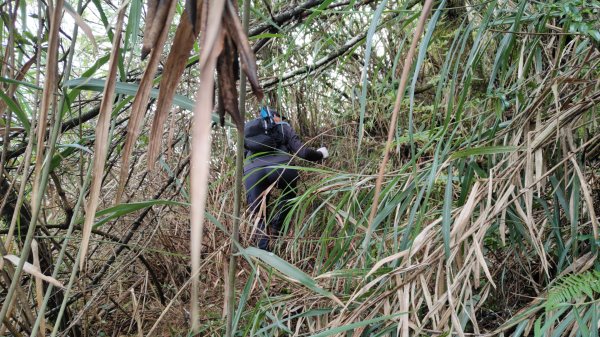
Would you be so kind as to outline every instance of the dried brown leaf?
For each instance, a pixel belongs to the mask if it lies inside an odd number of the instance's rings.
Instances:
[[[594,204],[590,188],[586,179],[579,165],[574,157],[570,157],[570,159],[581,183],[581,188],[587,208],[588,214],[590,218],[592,226],[592,231],[595,242],[598,242],[599,238],[598,228],[600,228],[600,224],[597,217],[595,213]]]
[[[31,200],[36,200],[39,192],[39,179],[42,167],[46,144],[44,140],[46,136],[46,132],[49,110],[54,98],[54,93],[56,85],[56,79],[58,50],[59,38],[58,34],[60,26],[63,6],[64,1],[58,0],[54,9],[50,23],[50,32],[48,33],[49,39],[47,55],[47,64],[41,103],[39,110],[37,133],[37,142],[36,155],[35,176],[33,191]]]
[[[163,31],[168,27],[168,23],[166,22],[171,5],[174,0],[159,0],[159,2],[153,22],[149,32],[148,33],[148,38],[145,42],[143,48],[147,50],[155,48],[158,42],[158,38]]]
[[[85,218],[82,232],[81,251],[79,263],[81,270],[86,259],[92,228],[99,199],[104,168],[109,143],[108,134],[116,84],[121,36],[126,6],[122,6],[118,13],[117,22],[113,39],[113,47],[109,61],[109,72],[103,94],[96,128],[94,148],[94,165],[92,173],[92,180],[85,210]]]
[[[204,0],[205,4],[203,8],[202,26],[201,29],[202,33],[201,35],[199,64],[200,70],[204,69],[207,62],[212,54],[215,43],[220,36],[221,32],[221,23],[225,6],[225,0],[220,0],[208,1]]]
[[[186,5],[185,9],[188,15],[189,19],[193,26],[193,32],[195,36],[199,36],[198,35],[200,31],[202,14],[203,12],[203,8],[204,2],[200,0],[186,0]]]
[[[224,45],[223,50],[217,60],[218,86],[218,95],[219,107],[218,112],[220,116],[220,120],[222,127],[224,124],[224,116],[226,112],[231,116],[238,129],[242,131],[244,120],[240,115],[238,103],[238,93],[236,83],[236,75],[240,73],[237,66],[237,50],[231,39],[228,35],[225,35],[224,40]]]
[[[243,70],[247,77],[251,85],[253,92],[260,102],[263,98],[264,94],[258,80],[258,74],[255,57],[249,44],[248,39],[240,22],[234,5],[231,1],[227,1],[227,9],[224,18],[224,23],[239,52]]]
[[[49,276],[45,275],[37,268],[32,264],[26,261],[23,268],[23,271],[37,278],[39,278],[59,288],[64,289],[64,285],[56,279]],[[18,256],[12,255],[5,255],[4,258],[10,262],[15,266],[19,265],[20,259]]]
[[[153,49],[144,73],[140,82],[139,88],[137,92],[132,105],[132,109],[127,129],[127,138],[124,146],[119,178],[119,183],[116,196],[115,204],[119,204],[124,190],[128,174],[130,157],[135,143],[139,135],[145,113],[150,92],[152,88],[152,84],[161,56],[168,33],[169,27],[174,15],[176,5],[177,1],[171,1],[166,21]]]
[[[168,117],[176,88],[185,69],[186,63],[197,36],[193,31],[193,26],[184,13],[176,31],[172,48],[164,68],[163,75],[160,84],[160,88],[156,110],[151,127],[150,140],[148,151],[148,169],[153,170],[157,158],[161,147],[164,125]]]
[[[150,51],[154,42],[150,40],[151,36],[151,32],[156,14],[158,9],[159,0],[148,0],[147,5],[147,11],[143,36],[141,57],[143,61]]]
[[[190,188],[191,205],[190,214],[190,245],[192,281],[191,290],[191,324],[192,332],[196,333],[200,326],[199,288],[200,284],[199,274],[200,268],[200,257],[203,234],[203,225],[208,185],[210,154],[210,128],[213,105],[214,85],[213,76],[216,65],[217,58],[222,49],[223,33],[221,26],[221,17],[224,5],[224,0],[210,1],[210,6],[206,6],[207,21],[202,27],[202,33],[203,37],[200,46],[202,53],[200,58],[201,66],[201,74],[200,85],[197,92],[192,130]]]

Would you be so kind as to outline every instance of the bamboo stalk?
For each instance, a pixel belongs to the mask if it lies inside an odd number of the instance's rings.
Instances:
[[[234,201],[234,214],[232,234],[230,249],[230,255],[228,279],[228,290],[226,298],[227,308],[227,314],[226,337],[230,337],[234,335],[233,326],[233,322],[235,302],[235,282],[236,260],[237,246],[239,239],[239,229],[241,213],[241,205],[243,189],[243,167],[244,145],[244,135],[246,92],[246,78],[242,69],[240,69],[239,109],[242,123],[238,127],[237,131],[238,135],[236,151],[236,173]],[[250,2],[249,0],[244,0],[243,7],[242,21],[244,33],[248,34]]]
[[[35,162],[37,167],[39,162],[39,169],[36,169],[37,174],[34,185],[32,215],[19,261],[0,311],[0,320],[4,321],[6,317],[12,298],[18,285],[23,268],[31,249],[31,244],[37,223],[37,218],[40,212],[43,194],[48,180],[51,159],[53,154],[62,119],[62,111],[58,110],[54,112],[56,116],[48,144],[48,150],[43,161],[42,159],[42,151],[38,151],[38,160]],[[55,88],[55,75],[54,68],[56,65],[56,58],[58,51],[58,36],[64,0],[58,0],[54,9],[49,38],[47,76],[44,89],[41,111],[48,111]],[[40,134],[45,135],[45,122],[39,121],[38,130],[38,141],[40,141]],[[38,149],[44,146],[38,143]],[[47,164],[42,166],[43,162]]]
[[[46,329],[46,323],[44,315],[41,311],[43,306],[43,282],[40,277],[36,276],[35,279],[35,291],[38,310],[38,314],[37,318],[40,322],[39,329],[35,328],[32,331],[32,335],[35,334],[39,331],[43,337],[45,333]],[[39,258],[38,245],[36,240],[32,240],[32,250],[34,265],[38,270],[41,270]]]
[[[44,336],[46,329],[44,320],[45,316],[44,312],[47,305],[53,288],[53,284],[49,284],[45,294],[38,307],[38,315],[32,331],[32,337],[35,337],[39,331]],[[75,24],[73,29],[72,44],[68,58],[65,70],[65,78],[69,79],[73,62],[74,52],[73,52],[78,36],[78,30],[79,26]],[[72,223],[71,230],[67,235],[55,266],[52,277],[57,278],[62,263],[62,259],[66,251],[67,244],[74,224],[74,221],[77,217],[75,213],[71,220]],[[59,105],[59,111],[63,112],[66,102],[66,95],[63,96]],[[82,0],[79,0],[78,5],[78,9],[80,12],[82,5]]]

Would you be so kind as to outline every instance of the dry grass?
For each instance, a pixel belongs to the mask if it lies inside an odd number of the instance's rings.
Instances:
[[[25,266],[30,238],[39,244],[34,266],[66,285],[43,295],[33,276],[14,277],[12,265],[5,262],[0,280],[4,333],[36,335],[36,319],[57,335],[99,334],[122,335],[223,335],[227,325],[226,292],[236,290],[234,313],[229,319],[234,335],[277,336],[381,335],[418,336],[566,335],[581,336],[597,329],[597,290],[573,292],[559,309],[546,303],[554,289],[597,267],[599,197],[598,68],[600,53],[592,36],[581,32],[570,35],[556,8],[539,3],[509,1],[501,12],[492,3],[472,4],[477,10],[466,9],[459,23],[447,13],[451,2],[434,10],[431,21],[415,23],[422,9],[413,3],[406,12],[391,2],[372,26],[388,34],[369,35],[365,28],[373,17],[362,3],[350,8],[335,1],[312,12],[317,2],[305,4],[309,10],[274,4],[271,17],[281,30],[246,41],[233,2],[189,2],[181,19],[175,13],[175,1],[149,1],[157,12],[147,11],[143,54],[151,53],[147,67],[135,63],[129,75],[142,78],[133,102],[116,80],[117,68],[125,68],[125,60],[116,57],[119,43],[114,42],[107,75],[91,71],[84,76],[107,76],[102,101],[79,88],[64,86],[68,124],[81,127],[63,128],[43,112],[51,107],[55,74],[49,73],[44,83],[39,132],[26,134],[24,123],[16,117],[4,125],[11,142],[4,148],[3,213],[7,226],[2,228],[2,255],[12,255]],[[245,214],[241,220],[239,251],[234,246],[235,129],[211,127],[216,67],[221,113],[228,113],[239,128],[234,66],[238,59],[258,97],[248,107],[262,103],[257,70],[261,71],[263,83],[281,83],[267,92],[268,101],[292,113],[294,126],[313,147],[327,145],[333,158],[313,166],[299,161],[302,182],[283,236],[276,240],[275,256],[248,249],[256,220]],[[197,98],[194,114],[179,110],[171,115],[167,156],[159,154],[174,92]],[[399,82],[401,59],[413,60],[408,44],[415,27],[426,28],[415,61],[416,68],[405,66]],[[17,104],[28,112],[29,88],[21,83],[0,108]],[[365,62],[358,36],[377,41],[385,51]],[[164,68],[159,67],[173,16],[181,21]],[[29,152],[12,150],[35,146],[26,138],[37,139],[36,173],[29,179]],[[52,37],[43,64],[57,65],[51,50],[67,44]],[[159,69],[162,73],[157,105],[148,100]],[[78,207],[88,194],[92,203],[84,223]],[[85,175],[91,159],[87,152],[93,143],[95,162],[93,179]],[[90,111],[97,109],[98,120],[76,124]],[[30,82],[32,78],[3,70],[2,76]],[[127,24],[124,41],[140,29]],[[46,132],[47,125],[63,131],[60,137]],[[138,51],[124,44],[126,60]],[[419,75],[403,96],[409,76]],[[376,175],[379,159],[391,157]],[[146,113],[155,113],[152,124],[144,122]],[[257,68],[251,48],[260,49]],[[53,173],[51,185],[38,178]],[[239,259],[231,266],[230,255],[237,250]],[[108,138],[109,123],[114,123],[113,138]],[[42,166],[42,152],[49,153],[46,166]],[[86,268],[76,272],[80,261],[86,260]],[[198,31],[200,49],[192,46]],[[194,24],[183,20],[195,12]],[[28,201],[19,209],[21,194]],[[118,28],[112,39],[120,42]],[[130,15],[138,15],[133,2]],[[358,93],[365,84],[365,97]]]

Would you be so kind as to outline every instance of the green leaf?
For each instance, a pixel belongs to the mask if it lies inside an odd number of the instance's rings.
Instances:
[[[72,148],[81,150],[91,155],[93,155],[93,151],[89,148],[81,145],[79,144],[59,144],[58,143],[57,148]]]
[[[322,337],[334,335],[357,328],[365,326],[371,324],[395,318],[406,313],[395,313],[395,314],[383,316],[376,318],[357,322],[342,326],[335,327],[316,334],[312,335],[312,337]]]
[[[284,38],[285,36],[284,34],[272,33],[262,33],[264,34],[260,34],[253,36],[249,37],[249,40],[256,40],[268,38]]]
[[[121,204],[96,212],[96,217],[106,216],[104,218],[94,224],[93,228],[97,228],[110,221],[127,214],[149,207],[156,205],[161,205],[184,206],[186,207],[190,205],[187,203],[158,199],[160,200],[154,200],[125,204]],[[79,222],[83,222],[83,217]]]
[[[102,2],[99,0],[92,0],[97,9],[99,14],[100,14],[100,18],[104,27],[106,28],[106,32],[110,42],[111,40],[112,42],[114,33],[108,21],[107,15],[106,15],[104,10],[102,7]]]
[[[308,26],[316,16],[320,15],[323,11],[325,9],[334,1],[332,0],[325,0],[320,4],[318,8],[315,9],[308,17],[305,22],[305,26]]]
[[[133,58],[134,53],[133,52],[136,48],[138,44],[138,37],[139,35],[142,9],[143,5],[142,0],[133,0],[130,5],[130,10],[127,23],[125,34],[123,53],[125,53],[131,49],[131,53],[129,55],[128,63],[130,63]],[[125,80],[125,67],[124,63],[125,57],[121,57],[119,66],[122,70],[121,79]]]
[[[301,270],[272,253],[253,247],[249,247],[240,251],[241,255],[253,257],[260,259],[265,263],[276,269],[289,279],[295,282],[297,282],[317,293],[333,300],[339,304],[343,305],[341,301],[334,295],[330,292],[318,286],[315,280]]]
[[[92,76],[97,70],[109,61],[110,56],[111,55],[107,54],[97,59],[95,63],[83,73],[81,78],[88,78]],[[68,92],[67,98],[68,102],[73,102],[79,94],[83,88],[76,88]],[[70,80],[65,83],[64,88],[69,88],[68,83],[74,80]],[[69,108],[70,106],[65,107]]]
[[[3,92],[5,91],[0,91],[0,99],[2,99],[6,104],[15,114],[17,118],[21,123],[22,125],[21,126],[26,129],[27,133],[29,133],[30,127],[29,117],[27,115],[23,110],[19,104]]]
[[[366,102],[368,79],[369,66],[371,57],[371,53],[373,45],[372,41],[384,8],[386,7],[387,0],[383,0],[378,6],[371,21],[366,40],[366,47],[361,78],[362,78],[362,90],[360,98],[359,126],[358,135],[358,149],[360,150],[363,135],[365,114],[366,110]]]
[[[15,84],[19,85],[23,85],[23,86],[38,90],[43,90],[43,88],[27,82],[19,81],[12,79],[4,77],[0,77],[0,82]]]
[[[51,161],[51,171],[55,169],[59,166],[63,159],[67,158],[78,150],[88,153],[93,156],[93,152],[88,148],[80,144],[74,144],[58,144],[56,148],[64,148],[64,150],[54,155]]]
[[[472,156],[481,155],[488,155],[492,154],[507,153],[517,151],[518,147],[514,146],[484,146],[482,147],[478,147],[457,151],[453,153],[450,157],[451,160]]]
[[[102,79],[84,78],[78,78],[67,81],[64,85],[65,88],[70,88],[82,90],[87,90],[101,92],[104,90],[105,83],[106,81]],[[138,84],[131,83],[117,82],[115,89],[116,93],[129,96],[135,96],[139,88]],[[180,95],[175,95],[172,104],[193,112],[195,106],[195,102],[187,97]],[[159,93],[159,89],[153,88],[150,93],[150,97],[157,98]],[[213,113],[212,118],[215,123],[219,123],[219,116]],[[233,126],[233,124],[226,122],[226,126]]]
[[[232,325],[233,325],[232,331],[236,331],[246,303],[251,294],[252,289],[252,285],[254,284],[256,276],[256,270],[252,268],[252,271],[240,296],[238,307],[235,313]]]

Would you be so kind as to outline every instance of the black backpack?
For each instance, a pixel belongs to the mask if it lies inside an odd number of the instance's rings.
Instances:
[[[244,134],[245,140],[244,147],[253,154],[264,152],[270,152],[278,150],[283,143],[284,139],[283,134],[280,127],[270,119],[258,118],[249,122],[245,125]]]

